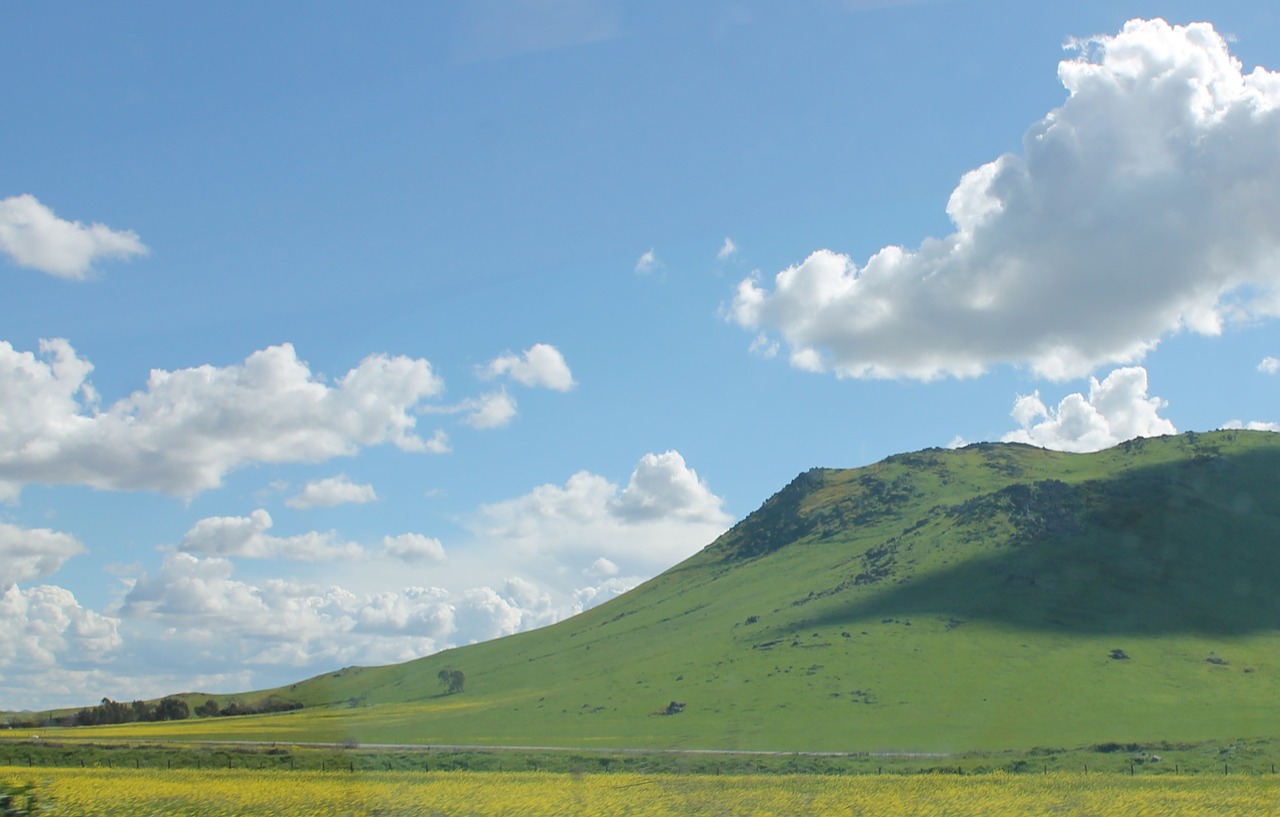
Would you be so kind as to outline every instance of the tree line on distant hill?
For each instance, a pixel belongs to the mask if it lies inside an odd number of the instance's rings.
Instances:
[[[155,704],[137,700],[129,704],[104,697],[99,705],[82,709],[75,713],[72,724],[77,726],[122,724],[132,722],[179,720],[190,717],[190,709],[187,703],[179,698],[167,697]]]
[[[65,725],[83,726],[179,720],[187,719],[193,715],[200,717],[210,717],[257,714],[295,710],[302,708],[302,704],[294,702],[269,701],[256,705],[245,705],[235,701],[222,705],[211,698],[195,708],[194,714],[186,701],[176,697],[167,697],[154,704],[138,700],[128,704],[104,698],[99,705],[82,709],[74,714]]]

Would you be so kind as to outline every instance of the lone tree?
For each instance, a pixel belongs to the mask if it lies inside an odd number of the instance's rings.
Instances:
[[[465,678],[464,673],[460,670],[445,668],[438,673],[438,678],[440,682],[445,688],[446,694],[452,694],[462,692],[464,688]]]
[[[162,699],[156,709],[156,720],[180,720],[187,719],[190,715],[189,705],[181,699],[173,697],[167,697]]]

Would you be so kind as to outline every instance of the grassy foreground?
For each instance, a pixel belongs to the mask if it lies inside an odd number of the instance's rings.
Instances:
[[[539,773],[381,773],[357,776],[331,772],[173,771],[81,769],[42,770],[36,790],[49,815],[226,815],[438,815],[451,817],[564,815],[630,815],[634,817],[712,814],[753,815],[800,814],[847,815],[1068,815],[1200,815],[1272,813],[1280,798],[1280,778],[1183,776],[1157,778],[1077,774],[949,776],[670,776],[654,777],[636,774],[574,775]],[[24,780],[25,769],[0,767],[0,779]]]

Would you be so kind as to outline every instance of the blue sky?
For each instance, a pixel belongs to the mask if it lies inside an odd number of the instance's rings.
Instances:
[[[159,3],[15,5],[0,36],[0,157],[0,605],[0,710],[267,687],[343,666],[396,661],[549,623],[620,593],[698,550],[806,468],[860,466],[897,452],[1007,438],[1065,450],[1094,450],[1134,436],[1247,424],[1276,430],[1280,257],[1280,13],[1256,2],[815,2],[810,4],[480,0],[426,4],[232,3],[197,9]]]

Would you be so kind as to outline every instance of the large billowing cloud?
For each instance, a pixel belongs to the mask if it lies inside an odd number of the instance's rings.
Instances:
[[[860,267],[847,256],[823,249],[776,275],[771,286],[752,277],[740,283],[729,313],[731,320],[758,333],[755,348],[768,350],[783,342],[795,367],[853,377],[930,379],[945,376],[974,376],[998,364],[1028,365],[1037,375],[1060,380],[1085,375],[1100,365],[1135,362],[1169,333],[1187,330],[1212,336],[1233,322],[1275,316],[1280,308],[1280,75],[1258,67],[1247,74],[1209,23],[1174,27],[1161,20],[1133,20],[1118,34],[1075,43],[1076,56],[1060,63],[1058,75],[1070,95],[1025,134],[1022,155],[1006,154],[964,175],[946,206],[956,232],[913,249],[886,246]]]
[[[1149,397],[1147,371],[1141,367],[1128,367],[1114,370],[1101,382],[1091,377],[1089,395],[1074,393],[1062,399],[1056,409],[1045,406],[1038,393],[1017,397],[1012,415],[1022,428],[1004,435],[1003,441],[1026,443],[1049,449],[1076,452],[1098,451],[1136,437],[1150,437],[1178,433],[1173,424],[1158,413],[1167,404],[1158,397]]]
[[[0,522],[0,589],[8,588],[20,582],[48,577],[57,571],[68,558],[86,551],[82,544],[71,535],[43,528],[29,529]]]
[[[29,193],[0,199],[0,251],[7,255],[17,264],[63,278],[82,279],[88,274],[95,260],[102,258],[126,258],[145,254],[149,251],[135,232],[114,230],[98,223],[88,225],[59,218],[51,209]]]
[[[39,355],[19,351],[0,340],[0,479],[0,498],[15,496],[24,483],[79,484],[110,490],[149,490],[187,497],[220,485],[226,473],[251,463],[314,462],[356,453],[360,447],[389,443],[410,452],[429,451],[433,444],[415,434],[415,410],[443,387],[426,360],[374,354],[331,384],[313,373],[288,343],[254,352],[240,365],[152,371],[145,387],[103,409],[87,378],[93,367],[64,340],[41,341]]]
[[[75,667],[102,662],[122,644],[117,619],[101,615],[81,606],[70,591],[57,586],[41,585],[27,589],[10,586],[0,594],[0,669],[3,675],[19,675],[56,667]]]

